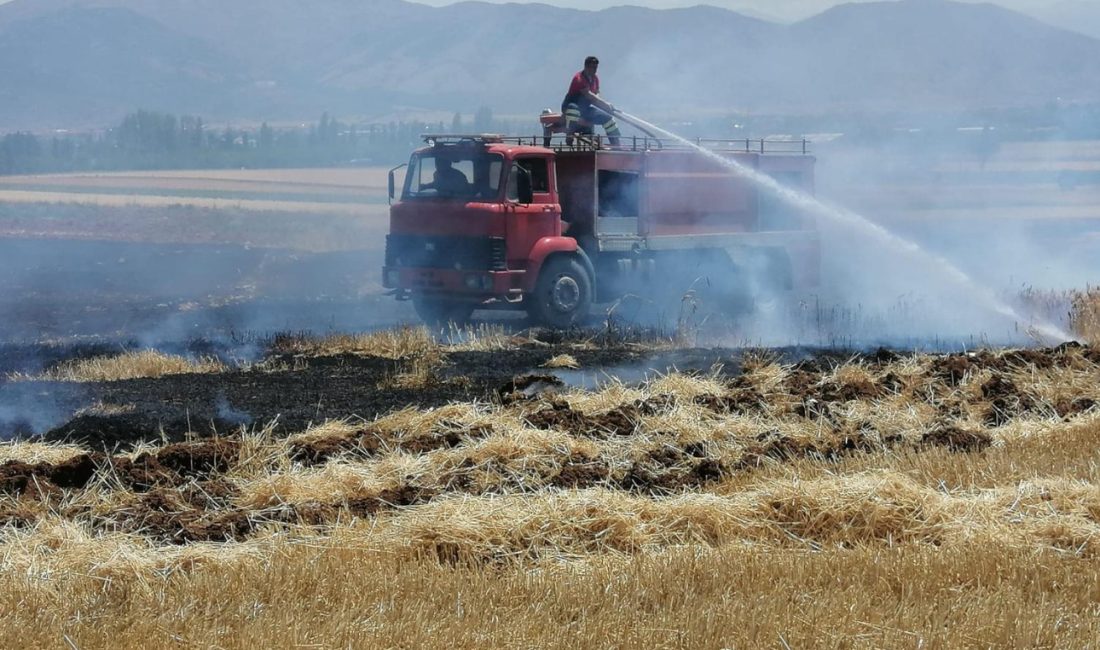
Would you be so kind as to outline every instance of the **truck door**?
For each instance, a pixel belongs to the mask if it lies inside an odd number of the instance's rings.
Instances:
[[[552,160],[544,156],[523,156],[514,161],[508,175],[506,190],[506,209],[509,214],[507,230],[507,256],[510,268],[523,267],[534,244],[541,238],[561,235],[561,207],[557,200]],[[530,188],[529,195],[525,196],[528,183]]]

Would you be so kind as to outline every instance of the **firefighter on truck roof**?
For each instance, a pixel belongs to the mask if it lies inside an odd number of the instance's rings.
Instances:
[[[612,146],[617,146],[620,141],[620,132],[613,116],[614,106],[599,96],[600,87],[597,72],[599,62],[596,56],[587,56],[584,62],[584,69],[574,75],[562,104],[562,111],[565,121],[567,142],[571,144],[573,133],[592,134],[591,124],[602,124]],[[582,119],[588,124],[581,124]]]

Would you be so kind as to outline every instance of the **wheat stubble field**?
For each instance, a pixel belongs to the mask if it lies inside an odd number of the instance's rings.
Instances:
[[[724,364],[689,372],[668,371],[631,383],[608,379],[590,390],[566,385],[571,372],[626,361],[683,364],[701,361],[672,343],[526,337],[484,330],[455,345],[439,345],[424,330],[403,330],[366,336],[280,340],[262,363],[246,368],[195,367],[196,376],[248,375],[255,387],[339,355],[358,358],[357,382],[380,395],[414,389],[420,398],[370,417],[326,420],[283,435],[263,425],[175,443],[141,442],[100,449],[94,442],[21,441],[4,446],[0,477],[2,645],[101,647],[197,646],[455,647],[576,645],[634,647],[1088,647],[1097,638],[1100,426],[1100,355],[1089,346],[947,355],[876,353],[842,358],[821,354],[793,362],[772,351],[725,351]],[[68,365],[68,374],[16,381],[103,381],[104,362]],[[117,360],[152,374],[186,370],[135,358]],[[125,412],[125,404],[99,403],[101,416]],[[424,407],[438,393],[467,396]]]
[[[394,323],[391,303],[374,299],[386,218],[382,182],[329,176],[204,172],[9,181],[10,192],[63,192],[60,202],[0,203],[5,267],[0,375],[0,494],[0,647],[403,647],[587,647],[780,648],[1095,647],[1100,631],[1100,408],[1100,304],[1093,291],[1028,293],[1025,302],[1061,319],[1081,344],[932,354],[902,350],[750,349],[703,343],[691,332],[599,328],[562,334],[492,323],[442,336]],[[123,192],[171,202],[159,209],[120,197]]]

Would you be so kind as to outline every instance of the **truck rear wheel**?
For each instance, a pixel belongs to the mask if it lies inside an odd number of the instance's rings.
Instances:
[[[527,297],[528,311],[531,318],[540,324],[557,328],[565,328],[579,324],[587,317],[593,300],[592,280],[583,264],[575,258],[558,256],[552,258],[545,263],[541,270],[533,293]]]
[[[444,298],[431,296],[418,296],[413,298],[413,305],[417,314],[424,323],[433,328],[443,328],[453,323],[459,327],[468,323],[474,310],[474,304],[461,302]]]

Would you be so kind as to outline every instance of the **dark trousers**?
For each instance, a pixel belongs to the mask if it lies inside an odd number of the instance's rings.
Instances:
[[[592,125],[602,125],[613,145],[617,145],[620,134],[617,124],[611,115],[597,108],[584,98],[571,103],[568,99],[562,103],[562,112],[565,119],[567,137],[575,133],[588,134],[593,134]]]

